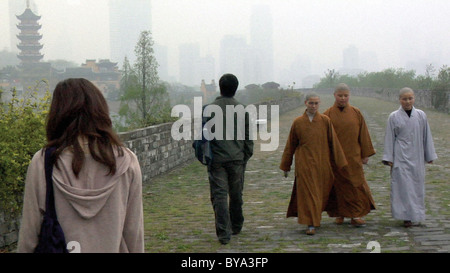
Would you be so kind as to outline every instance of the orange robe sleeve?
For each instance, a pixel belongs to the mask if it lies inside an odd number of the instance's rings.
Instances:
[[[371,156],[375,154],[376,152],[373,146],[368,128],[364,118],[363,117],[362,113],[358,111],[359,112],[360,120],[360,126],[359,141],[361,149],[361,158],[366,158]]]
[[[296,122],[294,121],[291,127],[291,128],[281,160],[280,169],[284,171],[290,171],[296,149],[299,144],[299,140],[296,131],[295,126],[296,128]]]
[[[344,152],[341,146],[333,126],[331,120],[329,120],[329,135],[328,140],[329,138],[329,144],[331,155],[331,159],[335,166],[340,169],[341,168],[348,165]]]

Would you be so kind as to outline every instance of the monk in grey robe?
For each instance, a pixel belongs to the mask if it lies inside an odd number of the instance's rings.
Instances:
[[[430,128],[428,123],[426,114],[421,110],[417,109],[413,106],[415,99],[413,90],[409,88],[404,88],[400,90],[399,99],[401,105],[399,109],[390,114],[387,122],[384,146],[383,164],[391,166],[391,205],[392,215],[395,219],[404,220],[404,227],[410,227],[415,222],[420,222],[425,220],[425,163],[431,163],[437,159]]]

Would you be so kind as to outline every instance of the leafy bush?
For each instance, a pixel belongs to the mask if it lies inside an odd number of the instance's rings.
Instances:
[[[439,110],[443,110],[447,107],[449,99],[448,97],[448,93],[450,90],[450,68],[446,66],[443,66],[439,71],[439,73],[436,79],[433,83],[432,92],[432,103],[434,108]]]
[[[386,88],[401,88],[407,86],[417,90],[418,84],[415,70],[409,70],[389,68],[379,72],[364,72],[355,76],[351,75],[341,75],[333,70],[328,70],[318,83],[313,86],[316,88],[334,88],[337,83],[345,83],[354,88],[357,87]]]
[[[238,90],[235,97],[239,102],[246,105],[263,102],[266,102],[274,100],[280,100],[284,98],[295,97],[300,97],[303,95],[299,92],[295,91],[292,89],[285,89],[279,88],[279,84],[273,82],[269,82],[264,85],[265,87],[254,84],[247,85],[244,90]]]
[[[34,154],[43,147],[46,141],[45,124],[50,104],[50,95],[47,84],[47,89],[44,97],[38,97],[37,92],[28,91],[24,98],[19,98],[16,89],[11,90],[12,94],[12,99],[8,102],[0,102],[0,210],[11,215],[17,215],[21,213],[24,186],[24,182],[28,166]]]

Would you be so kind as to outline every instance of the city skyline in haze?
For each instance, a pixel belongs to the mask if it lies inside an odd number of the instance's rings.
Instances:
[[[265,6],[270,9],[273,25],[273,79],[266,79],[286,84],[294,82],[301,83],[300,77],[310,75],[323,76],[324,71],[331,69],[340,70],[344,68],[344,51],[350,48],[357,48],[358,70],[377,71],[388,68],[403,68],[416,70],[418,74],[424,72],[426,65],[432,63],[436,68],[450,63],[450,50],[447,46],[450,39],[446,33],[450,25],[450,20],[447,15],[450,5],[450,1],[434,0],[389,1],[385,0],[319,0],[315,1],[289,0],[283,1],[269,0],[229,1],[217,0],[207,1],[153,0],[151,6],[151,22],[153,37],[156,44],[163,47],[167,61],[167,75],[174,80],[179,80],[179,47],[183,44],[198,44],[201,58],[209,56],[215,59],[216,79],[220,76],[220,50],[222,39],[228,35],[241,36],[249,46],[252,42],[252,11],[255,6]],[[81,64],[87,59],[111,59],[109,29],[108,0],[89,1],[83,0],[34,0],[41,18],[44,49],[45,60],[64,59]],[[0,1],[0,25],[9,26],[8,1]],[[10,32],[2,27],[0,31],[0,49],[11,49]],[[128,41],[134,46],[137,41]],[[111,60],[117,62],[122,60]]]

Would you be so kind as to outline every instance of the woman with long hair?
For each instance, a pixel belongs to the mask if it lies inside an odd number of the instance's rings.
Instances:
[[[50,162],[55,166],[52,174],[56,211],[58,220],[62,227],[67,244],[73,247],[72,251],[81,252],[144,252],[142,189],[142,179],[141,170],[136,155],[124,146],[113,129],[106,100],[98,88],[87,79],[68,79],[58,83],[54,91],[46,126],[47,143],[43,149],[35,154],[29,166],[25,183],[24,203],[21,226],[19,233],[18,252],[33,252],[36,247],[45,208],[46,192],[46,184],[44,166],[44,153],[46,149],[54,148]]]

